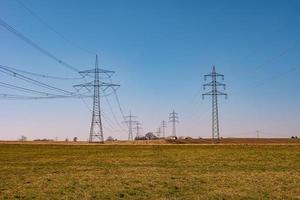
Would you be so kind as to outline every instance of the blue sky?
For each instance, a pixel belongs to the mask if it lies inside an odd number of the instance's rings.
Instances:
[[[211,100],[201,100],[203,76],[211,71],[212,65],[216,65],[217,71],[225,75],[225,82],[227,86],[228,100],[220,100],[220,119],[221,137],[256,137],[256,130],[260,130],[262,137],[287,137],[299,134],[300,106],[299,82],[300,69],[289,70],[300,65],[299,60],[300,52],[299,1],[177,1],[173,0],[135,1],[97,1],[87,0],[83,1],[59,0],[44,1],[32,0],[20,0],[46,22],[71,41],[81,47],[93,52],[93,54],[80,50],[62,39],[42,24],[18,3],[14,0],[1,0],[0,5],[0,17],[28,37],[58,57],[82,70],[93,68],[95,56],[94,52],[99,54],[101,67],[117,71],[112,80],[122,85],[118,91],[123,109],[127,114],[131,110],[143,124],[144,132],[155,131],[162,120],[167,120],[168,113],[175,109],[179,114],[178,135],[187,135],[195,137],[211,137]],[[72,100],[0,101],[1,139],[15,139],[23,135],[33,138],[71,138],[76,136],[82,139],[87,139],[91,115],[82,101],[78,99]],[[34,49],[0,26],[0,64],[16,67],[24,70],[53,75],[71,77],[78,76],[74,72],[63,67]],[[104,121],[106,137],[110,135],[120,138],[127,139],[127,132],[121,130],[115,122],[108,106],[103,99],[103,108],[111,127]],[[82,81],[57,81],[38,79],[61,88],[72,90],[72,85]],[[109,97],[118,121],[123,121],[113,97]],[[22,85],[23,83],[0,74],[2,81]],[[0,88],[0,93],[4,93],[4,88]],[[172,133],[169,125],[167,132]]]

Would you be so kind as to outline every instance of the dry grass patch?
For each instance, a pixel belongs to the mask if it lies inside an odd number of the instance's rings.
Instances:
[[[300,145],[216,145],[208,146],[190,145],[157,145],[153,146],[137,145],[101,145],[97,146],[37,145],[15,145],[1,144],[0,149],[0,199],[300,199]]]

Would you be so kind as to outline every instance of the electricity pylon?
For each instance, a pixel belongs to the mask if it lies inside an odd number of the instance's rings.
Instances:
[[[140,136],[140,130],[142,129],[141,124],[139,121],[136,121],[136,128],[135,126],[136,132],[136,138],[139,138]]]
[[[203,94],[202,95],[203,100],[205,96],[212,96],[212,140],[214,141],[215,139],[219,140],[220,139],[219,128],[218,107],[218,96],[221,95],[225,96],[226,100],[227,98],[227,94],[219,91],[218,88],[218,87],[222,86],[224,90],[226,89],[226,85],[217,81],[218,77],[221,77],[223,81],[224,79],[224,75],[217,73],[215,69],[215,66],[213,66],[213,69],[211,73],[204,76],[205,82],[207,79],[207,77],[211,77],[212,81],[203,85],[204,91],[206,88],[207,87],[211,87],[211,91]]]
[[[128,141],[133,141],[133,127],[136,122],[137,124],[137,121],[133,119],[136,119],[136,116],[132,116],[131,113],[131,111],[129,116],[125,116],[125,119],[127,120],[123,121],[127,124],[128,128]]]
[[[257,137],[258,138],[260,138],[260,131],[258,130],[256,131]]]
[[[161,126],[162,130],[163,138],[165,138],[165,128],[167,127],[166,122],[167,121],[162,121]]]
[[[92,118],[91,125],[90,129],[89,142],[99,142],[104,143],[103,130],[101,116],[101,108],[100,99],[101,95],[100,90],[104,93],[107,89],[111,88],[114,90],[121,85],[111,83],[107,83],[100,81],[100,74],[104,74],[105,76],[110,77],[116,72],[107,70],[101,69],[99,69],[98,64],[98,57],[96,54],[95,68],[90,70],[80,71],[79,73],[83,75],[83,77],[88,76],[91,74],[94,74],[94,81],[82,84],[77,85],[73,85],[78,91],[83,88],[87,89],[90,92],[92,87],[94,92],[93,97],[93,103]]]
[[[178,118],[178,113],[176,113],[173,109],[173,112],[169,114],[169,122],[173,123],[172,124],[172,136],[175,137],[176,137],[176,123],[179,123]]]

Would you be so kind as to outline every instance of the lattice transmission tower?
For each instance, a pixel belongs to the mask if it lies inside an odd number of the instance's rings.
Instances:
[[[115,73],[114,71],[99,69],[98,62],[98,57],[96,54],[95,68],[90,70],[80,71],[79,73],[83,75],[84,77],[89,76],[92,74],[94,75],[94,81],[82,84],[77,85],[73,85],[78,91],[83,88],[87,89],[88,91],[92,91],[93,89],[93,103],[92,118],[89,136],[89,142],[99,142],[104,143],[103,130],[101,115],[101,108],[100,99],[103,92],[103,97],[105,92],[105,91],[112,87],[113,90],[117,90],[115,89],[121,85],[110,83],[106,83],[99,80],[106,77],[104,77],[99,76],[102,74],[109,78]]]
[[[142,125],[139,121],[138,121],[137,120],[135,125],[137,126],[135,127],[136,133],[136,138],[139,138],[140,136],[140,135],[142,128],[141,124]]]
[[[132,141],[134,140],[133,135],[133,128],[134,124],[137,124],[136,116],[132,116],[131,111],[130,114],[128,116],[124,116],[126,120],[124,122],[127,124],[128,128],[128,141]]]
[[[211,91],[203,94],[202,95],[203,100],[205,96],[211,96],[212,98],[212,140],[215,141],[215,140],[219,141],[220,137],[219,128],[218,106],[218,96],[223,95],[227,100],[227,94],[218,90],[218,87],[223,87],[224,91],[226,89],[226,85],[223,83],[218,82],[217,80],[219,77],[223,79],[221,80],[224,80],[224,75],[220,74],[216,72],[215,66],[213,66],[213,69],[211,73],[204,76],[205,82],[209,76],[209,79],[210,77],[212,81],[203,85],[203,88],[205,91],[206,87],[211,87]]]
[[[165,138],[165,130],[167,126],[166,123],[166,121],[162,121],[161,125],[162,131],[162,137]]]
[[[176,137],[176,123],[179,123],[178,117],[178,113],[176,113],[173,109],[173,112],[169,114],[169,122],[173,123],[172,124],[172,136],[175,137]]]

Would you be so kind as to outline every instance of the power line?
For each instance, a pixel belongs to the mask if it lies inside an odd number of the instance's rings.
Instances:
[[[0,82],[0,86],[3,87],[16,90],[19,91],[30,93],[38,94],[48,96],[52,95],[53,96],[56,94],[52,94],[44,92],[39,91],[26,88],[18,86],[16,86],[11,84]]]
[[[84,104],[88,111],[90,111],[92,114],[92,110],[83,98],[80,98]]]
[[[111,130],[116,131],[118,131],[118,129],[117,129],[111,124],[114,124],[114,122],[110,119],[106,113],[107,112],[104,112],[103,108],[101,113],[103,118],[108,125],[111,129]]]
[[[61,99],[78,98],[91,98],[92,96],[77,94],[79,95],[60,95],[42,96],[32,96],[18,95],[12,94],[0,93],[0,99],[20,100],[34,100],[51,99]]]
[[[111,129],[112,130],[118,130],[114,128],[111,124],[112,121],[107,117],[103,109],[102,108],[102,112],[103,118],[108,125]],[[82,97],[81,99],[82,101],[86,107],[88,111],[92,113],[93,111]]]
[[[115,114],[109,101],[106,95],[105,97],[106,101],[111,112],[114,119],[116,123],[119,127],[120,129],[124,129],[124,127],[122,127],[122,126],[119,122]]]
[[[125,119],[126,121],[126,118],[120,103],[120,100],[116,91],[118,90],[114,89],[113,90],[113,91],[115,95],[114,95],[117,102],[118,107],[124,121]],[[110,77],[109,78],[110,83],[112,83],[112,81]]]
[[[291,46],[286,49],[285,49],[277,55],[272,57],[261,64],[254,69],[256,71],[257,71],[262,68],[267,64],[271,63],[275,60],[287,54],[288,53],[292,50],[297,48],[297,46],[298,48],[300,44],[299,42]]]
[[[270,83],[270,82],[278,79],[282,77],[291,73],[292,72],[300,69],[300,66],[295,66],[297,67],[292,67],[287,70],[288,71],[282,72],[279,74],[274,75],[267,78],[262,79],[260,80],[255,84],[247,84],[247,86],[245,87],[254,88]],[[234,95],[237,96],[241,95],[241,92],[239,92]]]
[[[114,92],[117,103],[119,110],[124,120],[126,120],[126,117],[121,106],[119,98],[117,92],[116,94],[116,90],[114,90]]]
[[[58,91],[65,94],[72,95],[75,93],[69,91],[58,88],[44,83],[33,79],[16,72],[13,71],[6,68],[6,66],[0,65],[0,72],[1,72],[8,75],[22,80],[38,86],[46,88],[52,90]]]
[[[278,79],[286,75],[291,73],[292,72],[297,70],[300,69],[300,66],[296,66],[296,67],[289,68],[288,70],[279,74],[275,75],[272,76],[266,79],[260,81],[256,84],[253,86],[256,87],[269,83],[270,81]]]
[[[117,91],[117,90],[113,88],[113,91],[115,95],[114,94],[119,110],[121,115],[124,121],[125,119],[126,121],[126,118],[120,103],[120,100],[116,91]],[[112,81],[110,77],[109,78],[110,83],[112,83]]]
[[[31,9],[22,2],[18,0],[15,1],[20,5],[26,10],[42,24],[50,30],[57,35],[63,40],[69,44],[70,44],[74,47],[86,53],[94,55],[95,53],[91,51],[84,48],[83,48],[77,44],[71,41],[66,37],[55,29],[48,23],[38,15]]]
[[[12,97],[16,97],[13,99],[20,100],[22,99],[27,100],[34,100],[51,99],[56,99],[71,98],[69,99],[76,98],[80,99],[87,98],[91,98],[94,96],[92,95],[80,94],[66,95],[62,95],[50,94],[49,92],[49,96],[26,96],[20,95],[8,94],[2,93],[2,97],[1,95],[0,98],[5,99],[6,96],[8,100],[9,99],[12,99]],[[105,96],[100,96],[103,97]]]
[[[60,64],[71,70],[76,71],[74,72],[79,72],[79,70],[73,66],[62,60],[57,57],[48,51],[44,49],[27,37],[5,22],[4,20],[0,18],[0,25],[4,27],[4,28],[18,37],[31,46],[46,56],[54,60]]]
[[[54,79],[59,80],[75,80],[82,79],[85,77],[63,77],[53,76],[42,74],[31,72],[23,70],[18,69],[13,67],[3,66],[2,67],[4,68],[15,71],[16,72],[23,73],[21,74],[26,74],[42,78]]]

